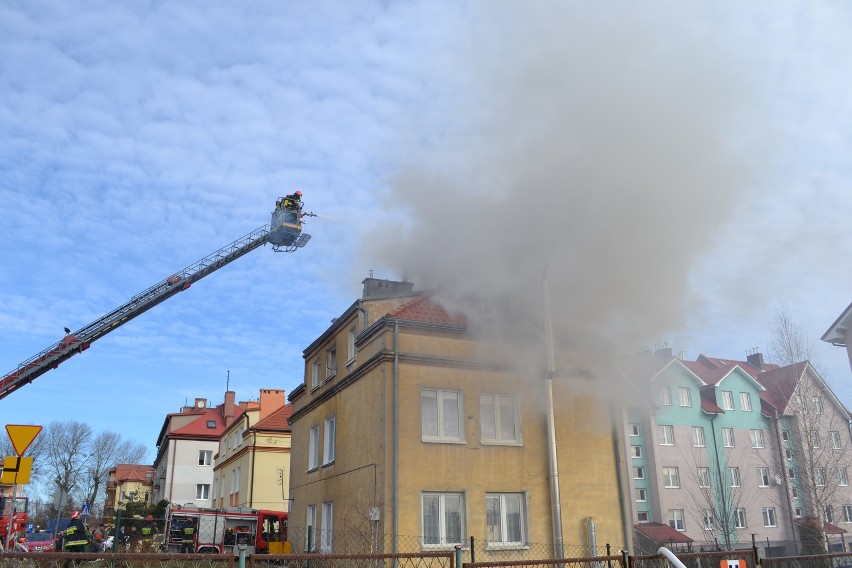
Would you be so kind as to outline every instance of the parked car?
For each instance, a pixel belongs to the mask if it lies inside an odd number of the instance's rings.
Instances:
[[[56,544],[52,532],[45,531],[28,533],[25,538],[18,542],[16,546],[21,552],[52,552],[56,551]]]

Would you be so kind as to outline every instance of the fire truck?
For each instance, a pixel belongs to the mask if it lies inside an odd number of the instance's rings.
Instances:
[[[27,526],[27,513],[28,497],[15,497],[0,495],[0,550],[13,550],[15,535],[24,533]]]
[[[246,554],[288,554],[291,549],[287,531],[288,512],[239,508],[223,508],[219,509],[203,508],[188,505],[171,507],[167,513],[164,548],[166,552],[180,552],[226,554],[240,555],[240,545],[246,545]],[[190,527],[189,535],[185,530]]]
[[[294,194],[279,199],[272,213],[271,222],[162,280],[133,297],[126,303],[73,333],[67,328],[64,338],[23,362],[0,379],[0,399],[4,398],[71,357],[88,349],[91,343],[164,301],[187,289],[197,281],[251,251],[269,243],[275,252],[293,252],[305,246],[311,236],[302,232],[303,217],[315,217],[316,214],[302,211],[301,192],[296,192],[299,198]]]

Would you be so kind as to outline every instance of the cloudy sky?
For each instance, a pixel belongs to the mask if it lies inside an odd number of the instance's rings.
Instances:
[[[408,277],[417,287],[444,290],[448,298],[478,292],[534,310],[536,284],[546,269],[555,290],[557,319],[601,334],[629,350],[665,342],[677,352],[741,359],[755,346],[766,352],[774,312],[784,304],[814,345],[816,357],[841,399],[852,407],[852,377],[844,351],[820,343],[819,337],[851,301],[849,260],[852,247],[852,98],[852,8],[843,2],[653,3],[507,2],[141,2],[0,0],[0,231],[0,361],[2,374],[62,337],[64,325],[77,330],[165,277],[268,222],[276,198],[299,188],[316,216],[305,227],[314,239],[297,254],[274,254],[268,246],[249,254],[95,343],[92,348],[0,401],[0,422],[34,424],[71,419],[124,434],[153,448],[165,415],[200,396],[219,404],[228,383],[240,400],[255,398],[263,387],[294,389],[303,378],[302,350],[359,295],[363,277]]]

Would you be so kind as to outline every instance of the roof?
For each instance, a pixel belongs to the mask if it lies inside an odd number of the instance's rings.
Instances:
[[[757,381],[767,390],[760,393],[761,399],[765,400],[775,408],[782,412],[786,409],[795,391],[797,385],[808,364],[807,362],[803,362],[783,367],[779,367],[762,373],[756,377]]]
[[[414,321],[425,323],[458,327],[465,327],[467,324],[467,318],[461,313],[450,313],[439,303],[434,300],[430,294],[425,294],[400,306],[387,314],[386,318]]]
[[[122,483],[130,481],[136,481],[146,483],[153,483],[152,476],[154,469],[154,465],[126,464],[117,464],[114,468],[110,468],[110,472],[115,471],[114,479],[116,483]]]
[[[653,541],[660,543],[688,543],[693,542],[693,539],[671,527],[667,525],[659,523],[640,523],[633,526],[635,530]]]
[[[828,342],[836,346],[846,346],[846,333],[852,323],[852,304],[850,304],[838,318],[821,337],[822,341]]]
[[[724,410],[716,404],[715,393],[714,387],[711,385],[700,389],[701,401],[701,407],[703,411],[709,414],[725,414]]]
[[[184,426],[168,433],[168,437],[199,438],[213,438],[218,439],[226,427],[223,404],[209,410],[201,415],[196,419]],[[245,410],[244,406],[234,405],[234,419],[242,415]],[[206,424],[211,421],[216,423],[212,429]]]
[[[823,532],[827,534],[841,534],[849,532],[838,526],[828,522],[823,522]],[[815,517],[799,517],[795,519],[795,522],[802,525],[807,524],[815,525],[819,520]]]
[[[290,432],[291,428],[289,423],[289,419],[292,414],[293,406],[289,403],[274,411],[251,427],[252,430],[268,430]]]

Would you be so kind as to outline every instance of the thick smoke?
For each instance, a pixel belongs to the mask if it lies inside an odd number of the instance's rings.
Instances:
[[[663,24],[627,5],[605,14],[598,5],[488,4],[483,12],[469,14],[477,24],[464,46],[456,46],[452,60],[436,63],[431,82],[445,88],[412,110],[405,131],[417,134],[401,140],[396,150],[404,167],[388,183],[393,219],[368,240],[368,266],[388,268],[416,283],[418,289],[438,289],[445,299],[482,295],[509,307],[513,313],[541,313],[541,277],[547,270],[557,328],[581,328],[633,347],[654,342],[681,323],[696,300],[690,275],[736,206],[744,203],[755,185],[755,147],[748,147],[745,124],[751,88],[733,56],[701,34],[671,27],[676,17]]]

